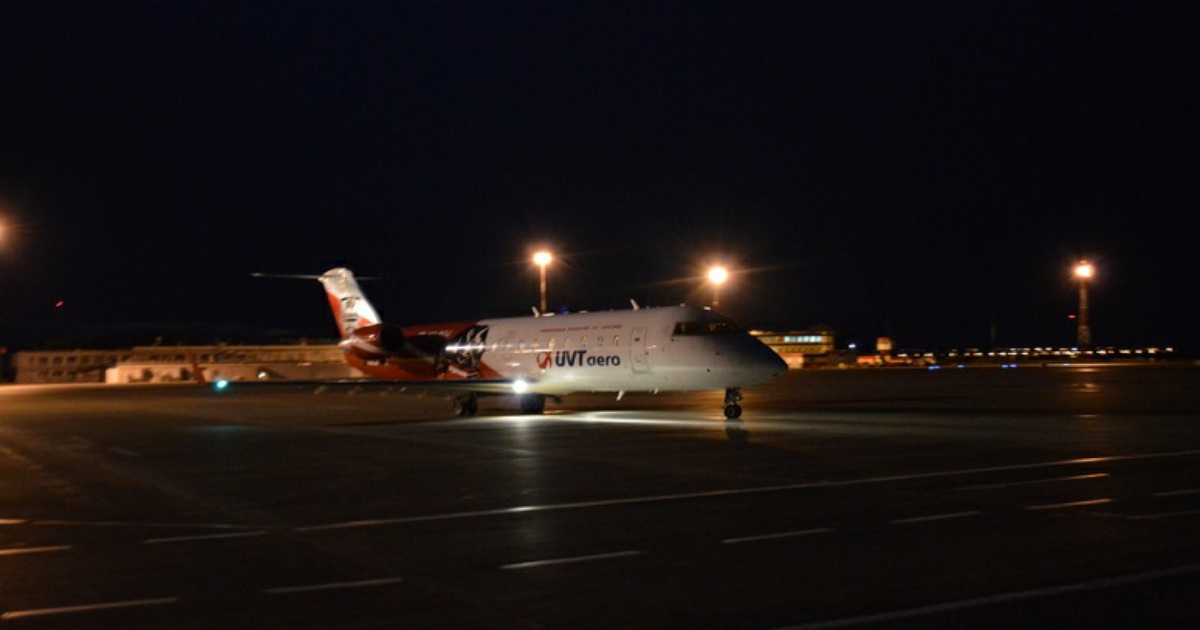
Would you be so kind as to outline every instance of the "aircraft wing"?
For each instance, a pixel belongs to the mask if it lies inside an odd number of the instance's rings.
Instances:
[[[427,392],[451,395],[458,393],[471,393],[491,395],[514,394],[514,381],[509,379],[466,379],[403,381],[370,379],[339,379],[337,380],[279,380],[215,381],[209,384],[219,390],[227,390],[266,386],[283,387],[304,387],[351,390],[367,388],[376,389],[382,388],[410,392]]]

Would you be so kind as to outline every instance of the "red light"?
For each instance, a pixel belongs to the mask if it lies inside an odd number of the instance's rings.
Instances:
[[[60,300],[55,303],[55,308],[61,308],[65,305],[65,301],[64,300]]]

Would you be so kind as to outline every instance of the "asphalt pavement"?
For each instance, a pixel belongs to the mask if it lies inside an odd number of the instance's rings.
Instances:
[[[232,387],[223,393],[195,386],[0,386],[0,621],[13,627],[92,627],[684,627],[745,628],[1102,626],[1196,627],[1200,613],[1200,367],[1178,365],[799,371],[747,392],[741,423],[723,420],[720,392],[568,396],[539,416],[517,416],[507,400],[486,401],[476,418],[452,418],[447,400],[381,388]]]

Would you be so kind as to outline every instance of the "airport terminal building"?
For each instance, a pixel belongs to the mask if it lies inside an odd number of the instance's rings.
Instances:
[[[311,380],[350,378],[361,378],[362,374],[343,363],[341,350],[334,344],[315,344],[245,346],[224,345],[206,346],[142,346],[127,350],[78,350],[26,351],[15,354],[16,383],[102,383],[119,384],[179,382],[193,380],[198,367],[207,380]]]

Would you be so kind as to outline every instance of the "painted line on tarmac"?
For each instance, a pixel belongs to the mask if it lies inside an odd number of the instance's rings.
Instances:
[[[965,518],[983,515],[981,511],[965,511],[963,512],[949,513],[893,520],[889,521],[891,524],[898,525],[914,524],[939,521]]]
[[[448,520],[512,515],[516,514],[618,506],[671,501],[718,498],[813,489],[832,488],[941,478],[997,472],[1057,467],[1094,463],[1197,456],[1200,450],[1180,451],[1131,455],[1084,458],[1035,463],[873,477],[708,491],[623,498],[617,499],[527,506],[390,518],[360,520],[296,527],[293,532],[314,532]]]
[[[110,447],[108,450],[113,453],[120,455],[127,458],[138,458],[142,456],[141,454],[135,451],[130,450],[117,447]]]
[[[1200,564],[1178,567],[1051,587],[1012,592],[881,613],[790,626],[788,630],[821,630],[891,622],[955,612],[985,606],[1133,585],[1175,577],[1200,574]]]
[[[1054,504],[1048,504],[1025,506],[1023,509],[1030,511],[1063,509],[1112,503],[1114,499],[1108,498],[1096,499]]]
[[[832,533],[836,530],[829,528],[817,528],[815,529],[800,530],[741,537],[729,538],[722,540],[722,544],[739,544],[782,539]]]
[[[263,589],[262,593],[277,595],[297,594],[331,590],[339,590],[389,585],[402,582],[402,578],[395,577],[368,580],[327,583],[321,584],[271,588]]]
[[[21,548],[10,548],[0,549],[0,556],[7,556],[40,553],[45,553],[71,550],[73,547],[70,545],[60,545],[56,546],[29,547]]]
[[[951,489],[951,491],[964,491],[994,489],[999,489],[1016,486],[1020,486],[1067,481],[1085,480],[1108,477],[1111,476],[1107,473],[1094,473],[1081,475],[1051,478],[995,484],[985,484],[960,487]]]
[[[69,606],[50,608],[10,611],[0,614],[0,620],[12,620],[26,618],[58,615],[82,613],[118,609],[175,604],[181,600],[177,597],[168,597],[153,599],[133,600]]]
[[[28,521],[21,519],[0,519],[0,526],[7,525],[18,525],[27,523]]]
[[[617,552],[602,554],[524,562],[505,565],[499,567],[504,570],[518,570],[587,562],[642,555],[645,552],[639,551],[623,551]]]
[[[1195,510],[1191,510],[1161,513],[1138,515],[1119,515],[1127,519],[1136,521],[1143,520],[1153,520],[1183,516],[1188,516],[1200,514],[1200,509]]]
[[[178,523],[156,522],[112,521],[92,521],[47,519],[25,521],[25,524],[42,526],[83,527],[112,528],[162,528],[195,529],[235,530],[258,529],[254,526],[223,523]]]
[[[1169,497],[1191,495],[1196,494],[1200,494],[1200,489],[1185,489],[1179,490],[1158,492],[1153,494],[1154,497]]]
[[[265,530],[232,533],[176,537],[145,539],[144,544],[158,544],[202,541],[221,540],[261,536],[270,533]]]

